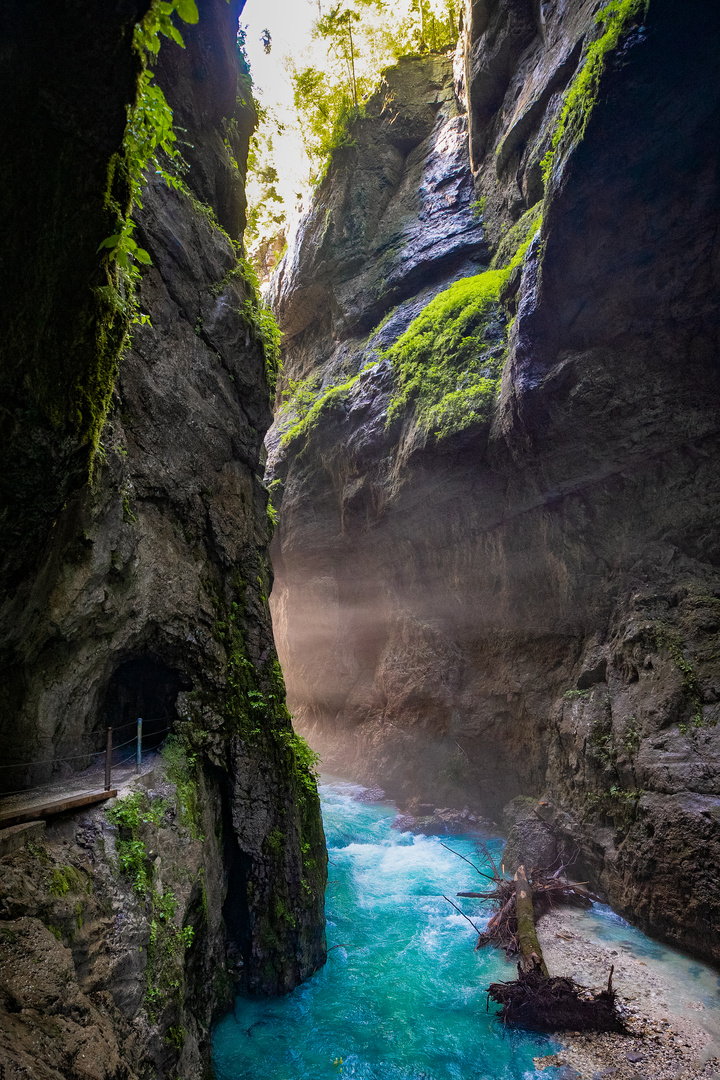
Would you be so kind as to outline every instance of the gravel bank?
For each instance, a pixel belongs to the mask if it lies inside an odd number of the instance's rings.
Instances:
[[[720,1080],[720,1007],[713,1008],[708,993],[713,974],[704,969],[702,983],[687,976],[688,959],[675,961],[676,954],[668,948],[661,959],[647,954],[642,960],[633,949],[633,941],[601,940],[591,915],[573,909],[555,909],[538,923],[538,933],[550,973],[570,976],[583,985],[600,988],[607,983],[610,966],[614,966],[613,982],[629,1034],[560,1035],[563,1050],[557,1055],[535,1058],[537,1068],[560,1067],[558,1072],[553,1071],[553,1080],[665,1080]],[[711,990],[717,996],[717,985]]]

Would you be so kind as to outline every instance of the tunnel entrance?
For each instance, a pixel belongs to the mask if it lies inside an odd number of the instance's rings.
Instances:
[[[105,712],[106,724],[114,728],[114,741],[116,745],[133,737],[138,717],[143,719],[143,750],[156,749],[165,739],[178,718],[176,701],[179,691],[192,689],[192,681],[182,672],[150,657],[142,657],[125,662],[118,667],[111,678],[106,695]]]

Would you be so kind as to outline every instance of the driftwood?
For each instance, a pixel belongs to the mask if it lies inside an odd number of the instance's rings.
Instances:
[[[484,931],[478,935],[476,949],[489,945],[503,949],[508,957],[513,957],[522,952],[518,935],[518,925],[516,903],[516,882],[499,876],[494,879],[495,889],[485,892],[458,892],[457,896],[496,901],[497,909]],[[531,903],[535,921],[555,906],[570,905],[589,908],[597,897],[579,885],[556,873],[551,876],[535,871],[532,876]]]
[[[533,910],[533,893],[523,866],[519,866],[515,875],[515,907],[517,926],[517,934],[518,946],[521,958],[520,966],[525,973],[539,971],[547,978],[549,974],[537,935]]]
[[[488,1005],[491,998],[502,1006],[500,1017],[504,1023],[541,1031],[577,1030],[624,1031],[624,1026],[616,1010],[611,968],[607,988],[596,994],[567,977],[550,977],[534,925],[537,919],[559,903],[588,907],[599,898],[584,888],[587,883],[574,883],[568,880],[563,865],[553,872],[533,870],[531,881],[523,866],[519,866],[513,880],[508,880],[490,859],[493,870],[494,890],[485,893],[465,892],[456,895],[494,901],[496,909],[485,930],[478,935],[476,950],[488,944],[504,950],[507,956],[519,956],[517,980],[494,983],[488,989]]]

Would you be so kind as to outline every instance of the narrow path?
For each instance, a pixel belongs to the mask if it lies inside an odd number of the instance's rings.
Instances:
[[[103,758],[84,771],[40,785],[18,793],[0,797],[0,819],[7,814],[16,814],[51,802],[102,790],[104,786],[105,770]],[[159,751],[144,751],[140,770],[138,774],[134,760],[113,767],[111,777],[111,788],[118,790],[118,795],[139,776],[145,776],[153,772],[158,761]]]

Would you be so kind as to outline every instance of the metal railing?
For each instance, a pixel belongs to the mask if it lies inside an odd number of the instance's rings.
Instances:
[[[172,728],[170,724],[163,728],[143,734],[143,723],[150,724],[169,719],[166,717],[144,720],[140,718],[135,721],[115,728],[111,726],[106,729],[106,745],[104,750],[86,752],[66,757],[55,757],[26,762],[0,765],[0,770],[32,767],[40,765],[68,763],[89,758],[105,757],[105,774],[104,778],[105,790],[111,790],[112,771],[113,767],[117,768],[134,758],[136,762],[136,771],[140,773],[142,762],[142,738],[154,738],[167,732]],[[114,733],[124,730],[131,726],[136,728],[136,735],[118,745],[113,742]],[[112,757],[114,753],[130,745],[135,743],[135,749],[128,755],[113,765]],[[0,798],[21,793],[40,785],[28,785],[23,788],[8,792],[0,792]],[[77,738],[97,738],[101,732],[79,734]]]

